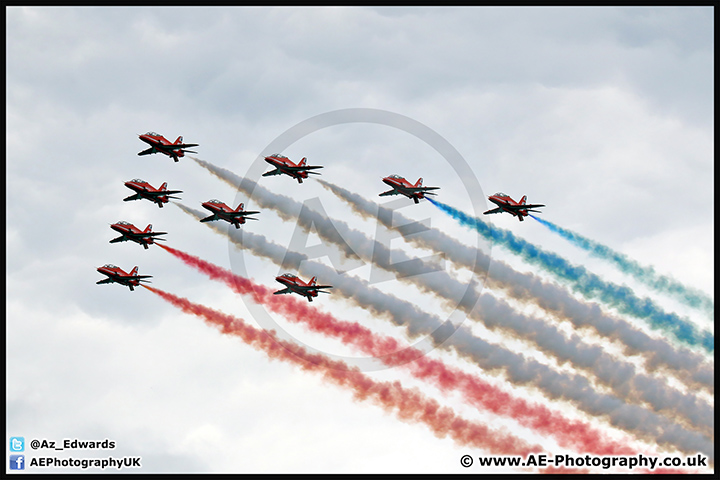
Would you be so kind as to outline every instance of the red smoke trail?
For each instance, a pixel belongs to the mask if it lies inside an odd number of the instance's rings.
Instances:
[[[587,423],[568,419],[544,406],[530,403],[522,399],[516,398],[477,377],[446,365],[440,361],[423,356],[422,352],[402,345],[393,338],[375,334],[370,330],[356,323],[337,320],[330,314],[321,312],[294,298],[273,295],[271,290],[197,257],[164,245],[160,246],[189,265],[201,271],[213,279],[223,281],[238,293],[251,295],[254,301],[268,306],[272,311],[283,315],[289,320],[306,324],[312,330],[339,339],[344,343],[354,345],[367,354],[375,356],[388,365],[402,365],[411,369],[415,377],[432,382],[443,390],[455,389],[461,392],[468,402],[497,414],[513,418],[521,424],[556,439],[561,446],[581,452],[602,455],[634,455],[635,451],[614,441],[603,438],[602,434]]]
[[[357,400],[369,400],[389,411],[395,411],[400,420],[426,423],[438,438],[449,436],[461,445],[487,450],[496,455],[525,455],[542,452],[541,446],[533,446],[512,435],[491,430],[482,424],[461,418],[451,408],[442,406],[435,400],[427,397],[417,390],[404,388],[399,382],[376,382],[357,369],[341,362],[329,359],[323,355],[310,353],[300,346],[277,338],[274,334],[248,325],[243,320],[217,311],[147,285],[141,285],[185,312],[204,318],[207,323],[220,329],[222,333],[238,336],[247,344],[266,353],[270,358],[282,360],[295,364],[305,370],[318,372],[328,381],[352,390]]]

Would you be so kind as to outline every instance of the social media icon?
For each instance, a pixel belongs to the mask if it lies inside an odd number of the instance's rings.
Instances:
[[[25,459],[24,455],[10,455],[9,464],[9,468],[12,470],[24,470],[25,463]]]
[[[11,437],[10,440],[10,451],[16,452],[20,452],[24,451],[24,437]]]

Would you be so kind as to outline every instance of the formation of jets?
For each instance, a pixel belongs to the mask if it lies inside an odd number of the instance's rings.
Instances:
[[[308,165],[305,156],[297,164],[282,154],[271,154],[263,159],[275,169],[262,174],[263,177],[279,175],[286,175],[297,180],[300,184],[312,174],[319,175],[316,170],[324,167],[317,165]],[[140,156],[158,153],[171,157],[176,162],[187,153],[198,153],[187,149],[199,144],[184,143],[181,135],[173,143],[156,132],[148,132],[138,137],[151,147],[138,153]],[[243,202],[234,209],[219,200],[209,200],[201,205],[213,214],[200,220],[200,223],[220,220],[226,221],[238,228],[249,220],[259,220],[250,216],[260,213],[259,211],[245,211]],[[412,200],[417,204],[428,195],[437,195],[433,191],[441,187],[424,187],[422,177],[414,185],[400,175],[392,174],[381,180],[392,189],[381,193],[378,196],[402,195]],[[122,200],[127,201],[145,199],[157,204],[160,208],[171,199],[180,199],[174,195],[183,192],[179,190],[167,190],[167,181],[157,189],[147,182],[137,178],[123,183],[135,193]],[[331,293],[325,290],[334,287],[330,285],[317,285],[317,276],[306,282],[289,272],[276,277],[276,281],[285,287],[273,294],[284,294],[293,293],[305,297],[309,302],[320,293]],[[109,226],[122,235],[111,240],[110,243],[130,241],[140,244],[146,249],[157,241],[166,239],[158,237],[168,232],[153,232],[150,223],[143,231],[126,221],[120,221]],[[545,206],[540,204],[527,204],[525,195],[518,203],[504,193],[497,193],[488,199],[498,207],[487,211],[483,214],[507,212],[518,217],[520,221],[531,212],[540,212],[532,209]],[[137,274],[138,269],[136,265],[129,274],[113,264],[106,264],[96,270],[107,277],[96,284],[117,283],[128,287],[131,291],[152,276]]]
[[[500,192],[488,197],[491,202],[497,205],[498,207],[484,212],[485,215],[506,212],[518,217],[519,221],[523,221],[525,216],[529,215],[529,212],[540,213],[542,212],[532,209],[542,207],[546,205],[538,204],[526,204],[527,196],[523,196],[519,203],[517,202],[507,195]]]
[[[306,297],[309,302],[312,302],[312,298],[318,296],[318,293],[331,293],[322,289],[334,288],[330,285],[317,285],[317,277],[313,277],[309,282],[305,282],[295,275],[288,273],[286,273],[276,277],[276,281],[285,286],[284,289],[274,292],[274,294],[282,294],[295,293]]]
[[[214,214],[200,220],[200,222],[206,222],[218,220],[223,220],[235,225],[235,227],[239,229],[241,224],[245,224],[247,219],[254,220],[259,220],[256,218],[248,216],[251,215],[261,213],[258,211],[244,211],[244,204],[240,203],[236,209],[233,209],[221,201],[213,199],[207,202],[202,203],[202,206]]]

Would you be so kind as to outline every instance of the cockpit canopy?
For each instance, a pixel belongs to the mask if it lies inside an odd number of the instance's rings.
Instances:
[[[272,154],[271,157],[273,157],[281,159],[287,159],[289,158],[285,156],[280,154]]]
[[[116,222],[116,224],[121,225],[130,226],[131,224],[129,222],[125,221],[120,221]]]
[[[145,135],[150,136],[155,136],[157,137],[161,136],[161,135],[155,132],[151,131],[150,131],[145,134]]]
[[[118,267],[112,264],[106,264],[102,266],[104,267],[103,268],[113,269],[117,269]]]
[[[392,174],[394,175],[391,175],[387,178],[398,179],[402,179],[404,178],[396,174]]]
[[[143,180],[138,178],[131,180],[131,182],[136,183],[143,183],[141,184],[148,183]]]
[[[288,273],[284,273],[285,274],[281,275],[288,278],[297,279],[299,278],[295,275]]]
[[[501,192],[497,192],[499,193],[495,193],[494,196],[501,197],[509,198],[509,196]]]
[[[208,203],[215,204],[221,204],[224,203],[216,199],[213,199],[208,202]]]

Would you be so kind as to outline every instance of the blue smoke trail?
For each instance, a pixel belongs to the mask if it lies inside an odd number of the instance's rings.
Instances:
[[[630,275],[649,286],[662,293],[671,295],[685,304],[694,308],[702,310],[714,319],[714,301],[704,293],[685,286],[673,279],[656,273],[652,267],[645,267],[621,253],[614,251],[608,247],[540,218],[529,215],[555,233],[561,236],[577,246],[599,257],[613,262],[623,272]]]
[[[474,229],[486,238],[506,248],[530,263],[537,265],[564,280],[572,282],[574,290],[579,292],[587,298],[597,298],[622,312],[647,321],[652,327],[670,334],[677,340],[693,347],[700,346],[710,353],[714,352],[714,335],[708,331],[699,332],[692,324],[676,315],[664,312],[649,299],[640,299],[634,295],[631,289],[625,286],[618,286],[604,281],[581,266],[575,266],[556,254],[544,251],[538,247],[514,235],[509,231],[494,227],[478,218],[470,216],[436,200],[425,197],[434,205],[464,225]]]

